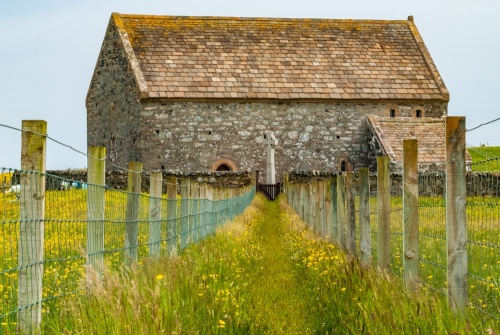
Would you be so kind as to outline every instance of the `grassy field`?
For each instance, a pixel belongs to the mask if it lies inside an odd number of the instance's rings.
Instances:
[[[259,195],[252,205],[233,222],[202,242],[188,247],[181,256],[155,261],[148,261],[120,272],[108,273],[102,285],[96,286],[86,295],[77,295],[65,300],[60,300],[44,313],[43,333],[69,334],[314,334],[485,334],[488,328],[499,325],[484,323],[481,317],[471,313],[467,320],[456,317],[449,312],[441,300],[425,289],[417,296],[409,297],[398,282],[373,270],[362,270],[355,261],[350,261],[333,245],[314,237],[294,213],[282,202],[267,202]]]
[[[500,171],[500,146],[493,146],[491,147],[472,147],[467,149],[472,159],[472,171],[481,172],[496,172]]]
[[[124,218],[126,198],[125,192],[112,192],[107,196],[106,215],[111,221],[106,223],[106,264],[110,270],[103,285],[89,299],[81,295],[84,287],[86,192],[82,190],[52,191],[47,193],[45,234],[46,238],[44,273],[43,309],[45,333],[155,333],[164,331],[174,333],[224,333],[327,333],[389,333],[393,330],[410,331],[399,319],[418,325],[419,333],[444,333],[453,331],[481,333],[490,326],[499,330],[499,324],[482,323],[484,316],[471,309],[468,326],[449,315],[441,300],[430,297],[431,288],[443,291],[446,287],[446,261],[444,205],[442,198],[421,198],[421,257],[426,260],[419,269],[424,286],[421,296],[412,301],[402,292],[400,275],[402,266],[401,253],[401,198],[392,197],[391,234],[392,270],[397,275],[392,279],[379,276],[376,271],[360,270],[356,263],[347,262],[343,254],[332,245],[314,238],[295,215],[283,204],[269,203],[259,198],[243,216],[216,235],[188,248],[182,256],[157,262],[141,261],[132,269],[117,273],[123,263]],[[473,279],[470,283],[470,300],[476,306],[498,316],[500,266],[498,224],[500,220],[496,198],[468,198],[469,239],[478,243],[469,244],[470,273]],[[19,204],[14,195],[0,195],[0,294],[0,316],[17,309],[17,240]],[[15,327],[16,318],[13,312],[1,319],[0,333],[7,333]],[[147,223],[140,230],[140,241],[147,241]],[[434,313],[426,324],[412,319],[425,318]],[[152,316],[160,319],[159,324],[149,324]],[[147,246],[139,249],[141,256],[147,255]],[[376,249],[376,234],[374,230],[372,246]],[[142,208],[147,208],[147,197],[143,198]],[[147,213],[141,213],[141,220],[146,220]],[[372,222],[376,228],[376,218],[372,216]]]

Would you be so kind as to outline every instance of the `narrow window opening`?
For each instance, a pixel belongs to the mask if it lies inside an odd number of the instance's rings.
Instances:
[[[346,171],[346,163],[347,162],[343,161],[341,163],[341,171],[344,172]]]
[[[155,130],[156,134],[159,134],[161,132],[158,130],[159,129]]]
[[[161,165],[161,170],[164,170],[164,165]]]
[[[390,116],[391,118],[395,118],[396,114],[396,113],[395,109],[390,109]]]
[[[418,109],[417,111],[416,109],[416,116],[417,118],[421,118],[422,116],[422,110]]]

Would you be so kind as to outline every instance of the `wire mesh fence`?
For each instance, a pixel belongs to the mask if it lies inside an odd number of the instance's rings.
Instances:
[[[137,253],[137,262],[153,256],[157,257],[179,252],[191,243],[197,242],[214,233],[218,227],[242,212],[251,201],[255,193],[255,187],[233,189],[215,188],[203,183],[181,184],[187,180],[181,179],[173,185],[175,192],[174,198],[168,198],[164,187],[160,197],[156,198],[144,193],[133,193],[89,184],[41,173],[0,168],[1,183],[0,200],[0,306],[0,334],[5,329],[14,330],[20,322],[38,322],[47,313],[57,313],[58,302],[62,298],[70,298],[86,288],[97,275],[92,268],[95,264],[92,260],[101,259],[106,271],[117,271],[125,265],[131,252]],[[94,202],[91,198],[93,189],[99,189],[104,195],[104,219],[95,221],[87,220]],[[130,209],[130,197],[138,197],[137,220],[131,220],[126,216]],[[126,242],[130,237],[130,224],[136,228],[137,241],[133,243]],[[92,236],[96,231],[88,228],[93,225],[103,231],[102,242]],[[89,252],[89,242],[98,245]],[[152,206],[158,209],[152,218]],[[182,188],[188,186],[188,193],[182,192]],[[14,180],[18,175],[22,180]]]
[[[467,233],[468,270],[467,281],[468,308],[475,309],[489,317],[500,320],[500,173],[495,172],[468,172],[466,176],[467,190],[466,215]],[[448,294],[448,279],[447,274],[449,263],[447,246],[446,213],[447,201],[454,201],[446,198],[446,174],[442,172],[423,172],[418,175],[418,219],[419,223],[418,238],[419,242],[418,279],[421,288],[434,291],[444,296]],[[403,281],[404,274],[403,223],[403,177],[392,173],[390,187],[390,242],[388,247],[390,255],[389,272]],[[336,177],[330,178],[327,183],[330,188],[323,195],[308,191],[316,189],[315,185],[326,181],[314,176],[307,181],[291,182],[286,185],[288,202],[311,227],[315,230],[314,215],[309,214],[312,210],[311,205],[314,201],[311,197],[327,197],[332,193],[338,196]],[[371,173],[369,179],[369,204],[371,256],[373,266],[379,266],[380,234],[378,215],[378,202],[377,173]],[[356,219],[356,255],[360,258],[363,247],[359,222],[360,218],[359,174],[356,172],[354,185],[356,197],[355,205]],[[347,228],[341,228],[340,215],[331,219],[323,218],[331,227],[332,236],[326,236],[348,251],[344,241],[339,240],[339,231]],[[337,204],[335,200],[325,204]],[[337,207],[334,212],[341,211]],[[317,229],[318,234],[323,233]]]

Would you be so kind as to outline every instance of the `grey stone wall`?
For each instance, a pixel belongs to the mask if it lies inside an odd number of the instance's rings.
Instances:
[[[239,170],[260,170],[262,178],[265,178],[265,148],[263,142],[264,130],[273,130],[279,142],[275,150],[276,169],[278,175],[288,171],[335,171],[339,169],[341,159],[346,158],[356,167],[369,166],[373,164],[369,144],[370,136],[365,115],[374,115],[387,116],[390,108],[396,108],[402,113],[410,114],[415,104],[400,104],[395,107],[394,103],[370,103],[270,102],[164,102],[144,100],[141,115],[141,141],[138,143],[145,169],[177,169],[181,171],[205,171],[210,169],[213,163],[222,158],[228,159],[235,163]],[[441,116],[446,114],[446,103],[436,103],[426,105],[426,116]]]
[[[109,162],[127,168],[129,161],[138,161],[141,159],[137,144],[141,137],[139,123],[141,106],[139,100],[138,92],[133,72],[129,67],[129,63],[117,30],[114,24],[109,24],[99,56],[89,90],[86,103],[87,109],[87,146],[106,146]],[[107,164],[107,169],[114,169],[111,164]]]

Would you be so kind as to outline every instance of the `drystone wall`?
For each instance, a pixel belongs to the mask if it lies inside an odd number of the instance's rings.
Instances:
[[[251,185],[255,183],[253,174],[246,172],[203,172],[183,173],[171,171],[163,171],[163,192],[165,193],[167,182],[166,177],[176,177],[178,180],[183,179],[188,179],[196,182],[208,184],[217,188],[237,188]],[[62,170],[58,171],[47,171],[47,189],[62,189],[61,183],[67,181],[71,183],[76,182],[82,184],[87,182],[87,170]],[[105,182],[106,186],[113,189],[122,190],[127,190],[128,172],[121,170],[106,171]],[[141,186],[143,192],[149,192],[150,180],[148,173],[142,175]]]

